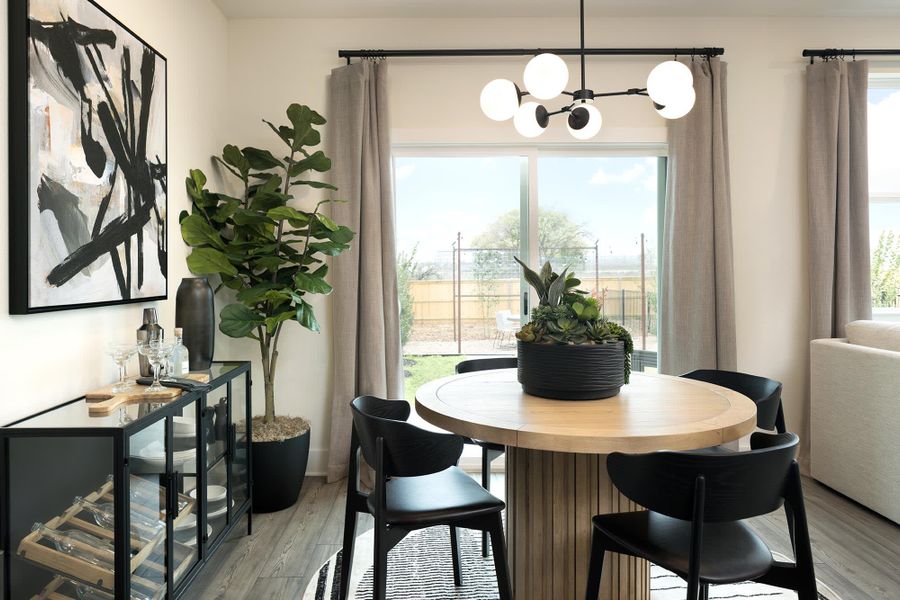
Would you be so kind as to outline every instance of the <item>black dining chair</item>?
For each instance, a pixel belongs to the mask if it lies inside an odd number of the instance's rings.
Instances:
[[[385,600],[388,569],[388,552],[413,530],[442,525],[450,526],[455,585],[463,585],[455,528],[459,527],[489,532],[501,600],[512,600],[501,512],[506,505],[456,466],[464,445],[463,438],[454,434],[426,431],[406,422],[410,413],[410,405],[403,401],[390,401],[363,395],[351,403],[353,424],[344,536],[341,566],[340,599],[346,600],[353,558],[358,513],[368,513],[374,515],[374,600]],[[374,489],[368,494],[360,491],[359,472],[359,453],[375,471]]]
[[[818,596],[798,464],[795,457],[799,439],[794,433],[774,434],[757,432],[751,438],[752,451],[716,454],[707,450],[685,452],[661,452],[632,455],[613,453],[608,456],[607,467],[611,480],[623,495],[648,510],[594,516],[586,600],[598,600],[604,553],[613,552],[647,559],[687,580],[687,600],[707,600],[710,586],[751,580],[796,591],[800,600],[816,600]],[[767,545],[742,520],[772,512],[784,504],[797,535],[793,541],[794,563],[775,561]]]
[[[482,450],[481,463],[481,471],[482,485],[486,490],[490,490],[491,482],[491,463],[505,453],[505,446],[487,441],[464,438],[466,443],[479,446]],[[517,368],[517,357],[498,357],[496,358],[474,359],[462,361],[456,365],[456,373],[459,374],[494,369]],[[488,557],[488,535],[485,531],[482,535],[482,557]]]
[[[757,424],[759,428],[780,433],[786,433],[786,428],[781,397],[782,389],[782,384],[778,381],[759,376],[738,372],[708,369],[700,369],[681,375],[681,377],[710,383],[731,389],[748,397],[757,405]]]

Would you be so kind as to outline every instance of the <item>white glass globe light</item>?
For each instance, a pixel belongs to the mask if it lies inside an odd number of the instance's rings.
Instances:
[[[542,53],[532,58],[527,64],[524,71],[524,85],[529,94],[537,99],[546,100],[552,99],[560,95],[565,89],[568,83],[569,74],[568,69],[563,59],[553,53]]]
[[[580,129],[576,129],[572,127],[567,119],[567,127],[570,134],[575,138],[581,140],[587,140],[593,138],[600,130],[602,126],[602,116],[598,109],[593,105],[588,103],[582,103],[573,108],[573,112],[582,109],[586,110],[588,114],[588,121],[586,125]]]
[[[669,103],[662,108],[657,110],[658,114],[667,119],[678,119],[688,114],[695,104],[696,98],[696,93],[692,86],[681,90],[677,96],[670,99]]]
[[[484,86],[480,96],[480,105],[483,112],[488,118],[497,121],[503,121],[513,118],[519,106],[519,95],[514,83],[506,79],[495,79]]]
[[[513,120],[515,129],[524,137],[533,138],[542,134],[546,129],[537,122],[536,111],[540,105],[536,102],[525,102],[520,106],[515,115]]]
[[[693,76],[689,67],[683,63],[673,60],[659,63],[650,73],[647,80],[647,92],[651,99],[658,104],[668,106],[673,100],[672,96],[679,96],[685,89],[693,86]]]

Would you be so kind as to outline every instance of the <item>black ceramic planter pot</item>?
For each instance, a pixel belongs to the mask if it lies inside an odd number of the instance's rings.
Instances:
[[[567,400],[589,400],[606,398],[616,395],[624,383],[624,342],[593,345],[568,345],[527,343],[518,340],[518,379],[526,393],[550,399]]]
[[[252,466],[253,478],[252,501],[253,513],[265,513],[279,511],[294,505],[300,493],[307,470],[310,442],[310,430],[299,436],[280,441],[266,442],[252,442]]]
[[[176,294],[175,326],[183,329],[183,343],[189,354],[189,367],[191,371],[199,371],[209,369],[213,358],[215,333],[214,292],[206,277],[192,277],[183,279]]]

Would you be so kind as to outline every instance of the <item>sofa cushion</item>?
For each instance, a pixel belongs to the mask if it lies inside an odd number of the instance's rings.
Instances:
[[[900,352],[900,322],[890,322],[862,320],[849,323],[846,327],[848,343],[880,349]]]

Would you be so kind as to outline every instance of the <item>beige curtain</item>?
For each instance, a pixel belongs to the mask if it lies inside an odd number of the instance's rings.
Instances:
[[[810,311],[809,331],[811,339],[845,337],[845,325],[854,320],[871,318],[867,126],[868,61],[848,62],[836,60],[807,65],[807,84],[807,179],[809,215]],[[801,431],[801,454],[808,458],[809,404],[807,399]]]
[[[726,65],[717,58],[690,61],[697,101],[688,116],[668,122],[668,166],[664,232],[661,247],[659,366],[662,373],[678,375],[699,368],[736,369],[736,355],[732,236],[727,122]]]
[[[367,394],[396,399],[401,393],[401,367],[392,185],[387,93],[387,68],[384,63],[362,62],[332,70],[329,87],[328,137],[333,164],[332,175],[337,197],[348,202],[333,204],[333,219],[358,233],[351,249],[335,259],[332,266],[333,300],[332,323],[334,357],[332,415],[328,473],[329,482],[339,479],[347,474],[351,426],[350,401],[358,395]]]

